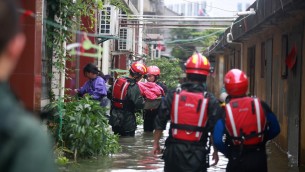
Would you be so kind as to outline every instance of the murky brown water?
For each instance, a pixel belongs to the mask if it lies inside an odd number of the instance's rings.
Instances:
[[[72,166],[62,171],[77,172],[132,172],[136,171],[147,172],[162,172],[163,170],[164,163],[160,156],[155,156],[151,153],[152,149],[153,139],[153,133],[144,133],[142,126],[138,126],[137,132],[135,137],[121,137],[119,141],[122,147],[122,152],[115,154],[111,156],[97,159],[85,160],[79,160],[78,164]],[[296,168],[288,167],[288,160],[286,155],[282,152],[272,143],[267,145],[268,160],[269,172],[302,172]],[[225,172],[227,160],[221,153],[220,155],[220,159],[217,165],[208,169],[209,172]],[[168,131],[164,131],[160,143],[164,143],[165,140],[168,135]],[[210,157],[210,163],[213,162]]]
[[[287,153],[286,153],[279,148],[278,148],[276,144],[272,142],[270,142],[267,144],[267,148],[268,162],[268,166],[269,172],[305,172],[305,168],[304,167],[300,168],[296,167],[289,167],[288,162],[288,158]]]

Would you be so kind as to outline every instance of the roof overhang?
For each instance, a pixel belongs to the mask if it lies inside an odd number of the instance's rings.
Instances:
[[[274,1],[266,0],[261,1],[257,1],[248,8],[254,8],[256,12],[256,15],[242,16],[238,17],[233,23],[231,27],[227,28],[225,32],[218,38],[218,42],[208,48],[210,49],[205,52],[205,54],[214,54],[222,51],[228,48],[233,48],[238,44],[246,41],[254,35],[260,32],[262,32],[275,26],[281,25],[287,21],[295,20],[297,18],[301,18],[301,17],[305,18],[305,0],[294,0]],[[227,40],[227,35],[232,33],[232,39],[233,43],[229,43]]]

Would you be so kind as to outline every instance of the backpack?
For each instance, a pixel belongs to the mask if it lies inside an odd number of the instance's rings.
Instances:
[[[260,102],[258,98],[243,97],[245,98],[234,99],[230,101],[226,106],[226,117],[225,122],[227,130],[229,134],[233,141],[233,145],[241,145],[239,144],[248,145],[255,145],[263,142],[264,138],[264,133],[267,121],[266,117]]]
[[[128,82],[126,78],[122,77],[123,78],[118,78],[114,83],[112,93],[112,99],[113,105],[115,108],[122,109],[124,108],[124,104],[128,88],[130,82]]]
[[[171,116],[171,121],[172,134],[173,138],[181,140],[190,141],[200,141],[201,137],[205,130],[206,125],[208,120],[208,116],[207,112],[208,104],[209,99],[205,97],[205,94],[201,92],[189,92],[185,90],[175,92],[173,101],[172,105]]]

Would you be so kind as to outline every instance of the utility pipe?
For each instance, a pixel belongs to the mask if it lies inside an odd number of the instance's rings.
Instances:
[[[209,19],[213,18],[216,19],[228,19],[237,18],[235,17],[216,17],[200,16],[176,16],[160,15],[130,15],[120,14],[119,17],[144,17],[159,18],[194,18]]]
[[[165,29],[180,28],[193,28],[195,27],[187,26],[167,26],[161,27],[163,26],[151,25],[153,26],[149,26],[149,28],[161,28]],[[202,26],[201,29],[205,29],[216,30],[222,30],[228,28],[226,25],[226,27],[222,27],[218,26],[220,27],[206,26]],[[137,26],[129,26],[129,28],[137,28]]]
[[[123,23],[119,25],[129,25],[134,26],[132,25],[142,27],[144,26],[142,25],[147,26],[213,26],[224,27],[226,28],[230,25],[225,25],[209,24],[204,25],[206,24],[126,24]]]
[[[138,54],[140,55],[144,54],[142,53],[143,51],[142,49],[143,45],[142,41],[143,37],[143,26],[140,25],[143,25],[143,8],[144,8],[143,4],[143,0],[139,0],[139,14],[140,12],[139,21],[139,30],[138,45]]]
[[[240,62],[241,66],[240,67],[242,71],[243,69],[243,43],[237,42],[233,42],[233,38],[234,40],[232,32],[233,22],[230,28],[230,33],[227,34],[227,42],[230,44],[236,44],[240,45],[240,50],[241,48],[240,54],[241,52],[240,57],[241,55]]]
[[[65,82],[65,71],[66,61],[63,57],[62,60],[63,69],[60,71],[60,84],[61,82],[60,87],[60,98],[64,98]],[[66,41],[63,42],[64,58],[66,55]]]
[[[103,48],[102,63],[102,71],[104,75],[109,74],[109,51],[110,47],[109,40],[105,41],[103,43]]]
[[[172,22],[189,21],[199,21],[216,22],[232,22],[236,20],[234,18],[228,19],[195,19],[181,18],[183,19],[179,18],[171,18],[173,19],[165,18],[142,18],[142,20],[149,21],[157,21]],[[128,18],[128,21],[136,21],[140,19],[137,18]],[[122,18],[118,18],[121,19],[126,19],[126,17],[120,17]]]

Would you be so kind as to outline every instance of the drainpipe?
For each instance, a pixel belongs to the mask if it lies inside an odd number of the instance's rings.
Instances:
[[[227,42],[230,44],[236,44],[240,45],[241,52],[239,53],[241,53],[240,56],[241,56],[240,61],[241,65],[240,67],[242,71],[243,69],[243,43],[237,42],[233,42],[233,37],[232,30],[233,22],[230,28],[230,33],[227,34]]]
[[[60,91],[60,99],[61,97],[63,101],[64,96],[65,86],[65,72],[66,60],[64,59],[62,59],[62,62],[63,68],[60,72],[60,89],[59,87]],[[64,58],[66,55],[66,41],[63,42]]]
[[[138,3],[139,1],[139,13],[140,17],[139,18],[139,29],[138,44],[138,54],[142,56],[143,52],[142,48],[143,44],[142,46],[143,29],[143,7],[144,9],[143,2],[144,4],[143,0],[139,0]]]
[[[65,73],[66,61],[63,57],[60,62],[59,60],[61,59],[57,59],[58,61],[56,62],[62,63],[63,68],[61,69],[55,69],[58,70],[58,83],[59,81],[58,86],[59,84],[58,92],[59,96],[58,94],[58,99],[61,99],[62,102],[64,98],[65,86]],[[64,40],[62,44],[63,52],[63,56],[66,57],[66,40]],[[56,16],[55,15],[55,20],[56,20],[61,24],[62,24],[62,20]]]
[[[80,77],[80,72],[79,74],[80,70],[80,55],[77,54],[76,57],[76,67],[75,71],[76,75],[76,83],[75,88],[79,88],[80,84],[79,85]],[[76,34],[77,36],[77,40],[76,38],[77,42],[80,42],[81,37],[80,34]],[[79,47],[78,49],[80,49]]]
[[[103,48],[102,63],[102,71],[104,75],[105,73],[105,75],[109,73],[109,53],[110,45],[109,40],[105,41],[103,43]]]

